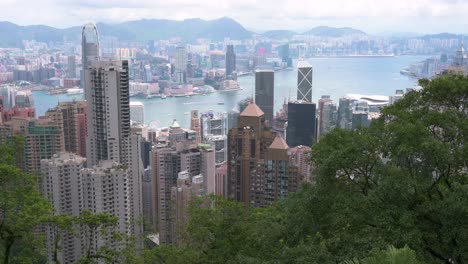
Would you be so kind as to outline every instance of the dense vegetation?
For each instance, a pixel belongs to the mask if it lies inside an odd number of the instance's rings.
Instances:
[[[465,144],[468,134],[468,78],[460,76],[443,76],[432,81],[422,80],[423,91],[409,93],[401,100],[382,111],[382,116],[368,128],[352,131],[336,129],[325,136],[314,146],[312,156],[315,169],[315,184],[306,186],[299,192],[268,208],[245,210],[241,204],[219,197],[211,196],[195,200],[189,210],[191,218],[179,241],[179,246],[161,246],[134,256],[133,251],[109,252],[109,257],[101,259],[110,263],[361,263],[468,263],[468,148]],[[11,156],[0,155],[0,221],[0,257],[4,258],[9,251],[14,253],[6,263],[35,263],[22,261],[22,257],[40,256],[42,246],[32,245],[31,229],[41,221],[49,221],[51,209],[24,179],[30,179],[11,165]],[[94,263],[95,259],[87,258],[85,263]],[[34,261],[41,263],[38,257]]]

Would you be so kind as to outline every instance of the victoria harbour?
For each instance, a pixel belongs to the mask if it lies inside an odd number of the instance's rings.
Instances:
[[[312,65],[314,73],[313,86],[313,99],[316,103],[321,95],[329,95],[335,100],[347,94],[386,95],[392,95],[398,89],[404,89],[412,87],[417,84],[416,79],[401,75],[400,70],[412,63],[422,60],[425,56],[401,56],[397,57],[367,57],[345,58],[312,58],[308,60]],[[251,96],[254,89],[254,76],[244,76],[238,78],[239,85],[244,89],[239,91],[214,93],[205,95],[197,95],[190,97],[170,97],[166,99],[154,98],[150,99],[140,98],[131,98],[130,101],[143,101],[145,108],[145,122],[155,127],[168,127],[174,118],[183,126],[189,126],[191,117],[187,114],[192,110],[222,112],[227,112],[236,108],[239,101]],[[295,100],[296,96],[297,69],[275,72],[275,112],[280,109],[285,99]],[[36,116],[41,116],[50,108],[55,107],[59,101],[84,100],[84,95],[70,95],[64,94],[48,95],[46,91],[36,91],[33,93],[36,109]]]

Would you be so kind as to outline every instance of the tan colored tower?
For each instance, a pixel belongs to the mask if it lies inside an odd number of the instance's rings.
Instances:
[[[197,110],[192,110],[191,113],[191,130],[192,130],[196,132],[196,143],[201,143],[201,133],[200,122],[200,118],[199,111]]]
[[[228,136],[228,169],[227,173],[228,179],[228,196],[236,201],[243,202],[247,207],[253,204],[253,194],[251,191],[254,183],[252,175],[257,166],[257,163],[265,157],[266,149],[273,141],[275,134],[270,128],[265,125],[265,116],[263,111],[255,104],[251,102],[240,115],[238,121],[238,127],[230,130]]]

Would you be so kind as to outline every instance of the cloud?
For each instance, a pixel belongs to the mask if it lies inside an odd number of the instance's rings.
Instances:
[[[308,0],[220,0],[216,1],[208,0],[177,0],[165,1],[143,0],[136,1],[120,0],[44,0],[38,1],[26,0],[0,0],[0,20],[11,21],[22,25],[37,24],[45,24],[58,27],[65,27],[82,24],[87,21],[106,22],[116,23],[131,20],[146,18],[175,19],[180,20],[188,18],[199,17],[205,19],[212,19],[224,16],[232,17],[247,27],[267,30],[275,28],[300,30],[323,24],[334,26],[353,26],[372,31],[387,30],[397,28],[424,31],[433,30],[462,31],[466,28],[466,24],[460,24],[468,13],[468,0],[352,0],[330,0],[326,1]],[[428,29],[427,25],[435,26]]]

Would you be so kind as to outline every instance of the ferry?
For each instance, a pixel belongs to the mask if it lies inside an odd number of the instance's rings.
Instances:
[[[159,94],[148,94],[146,98],[149,99],[156,98],[157,97],[161,97],[161,95]]]
[[[72,88],[70,89],[69,89],[66,91],[68,95],[73,95],[82,94],[84,93],[84,89],[78,88]]]
[[[161,99],[166,99],[168,97],[164,94],[162,94],[161,97]]]

